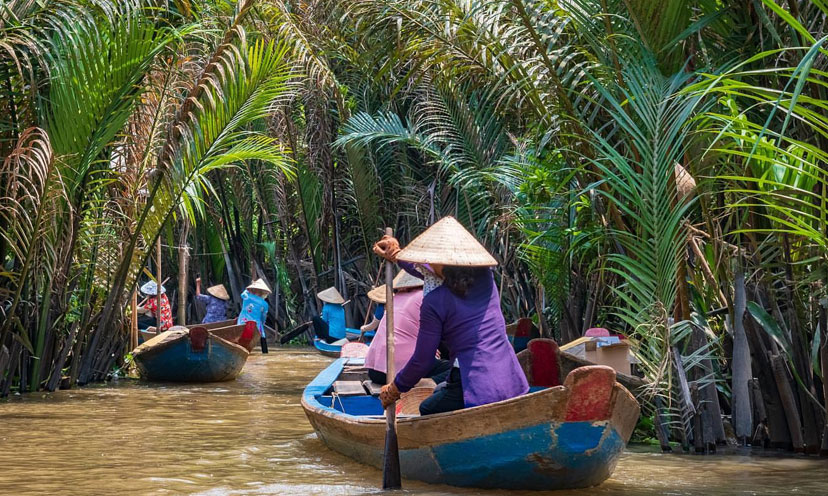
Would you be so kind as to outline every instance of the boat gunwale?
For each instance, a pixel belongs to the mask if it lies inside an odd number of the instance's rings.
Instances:
[[[529,399],[534,399],[540,396],[566,394],[568,390],[562,385],[547,388],[496,402],[453,411],[434,414],[426,416],[398,417],[397,424],[405,425],[410,424],[414,425],[421,421],[433,422],[448,418],[456,418],[460,416],[476,416],[482,412],[513,404],[525,402]],[[323,405],[318,401],[316,396],[323,393],[307,392],[312,383],[303,390],[302,406],[307,410],[330,418],[337,419],[355,425],[385,425],[386,421],[382,416],[372,417],[353,415]],[[347,359],[341,358],[324,369],[320,375],[338,365],[338,370],[332,381],[327,384],[326,390],[331,387],[344,368]],[[508,426],[503,430],[515,429],[531,425],[537,425],[538,422],[522,422],[518,418],[513,425]],[[605,422],[610,423],[611,418],[596,420],[590,422]],[[562,419],[546,419],[545,422],[565,421]]]
[[[146,348],[137,352],[137,354],[133,349],[133,360],[137,357],[151,357],[159,353],[166,351],[171,345],[175,344],[184,339],[189,338],[189,334],[181,334],[181,335],[163,343],[160,343],[156,346]],[[233,354],[249,356],[250,352],[245,348],[238,344],[227,340],[211,333],[210,334],[208,329],[208,340],[212,339],[219,340],[216,344],[227,347]]]

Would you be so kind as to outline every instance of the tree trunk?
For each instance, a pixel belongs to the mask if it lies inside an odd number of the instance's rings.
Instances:
[[[726,441],[718,392],[715,383],[715,371],[711,359],[704,359],[695,370],[694,380],[698,382],[708,381],[700,387],[699,392],[702,407],[702,422],[705,442],[709,444],[718,444]],[[694,325],[692,336],[690,340],[692,353],[707,345],[707,339],[703,330]]]
[[[804,451],[804,442],[803,438],[800,418],[796,403],[785,366],[784,358],[779,355],[773,355],[770,359],[773,373],[779,392],[793,446],[793,450],[800,453]]]
[[[757,384],[759,385],[767,416],[767,423],[770,448],[789,449],[792,445],[784,409],[781,403],[781,397],[774,376],[769,358],[771,354],[765,342],[766,336],[757,331],[755,321],[751,318],[747,318],[745,323],[749,339],[753,345],[753,356],[757,363],[756,371],[758,378]]]
[[[744,316],[746,308],[745,276],[740,261],[739,266],[736,270],[734,282],[733,352],[732,371],[732,416],[734,429],[737,440],[743,445],[747,444],[753,435],[753,423],[750,399],[749,381],[752,377],[750,352],[744,325]]]
[[[177,319],[179,325],[186,325],[186,314],[188,289],[187,280],[189,257],[189,248],[187,244],[187,240],[189,235],[190,226],[188,221],[184,218],[182,228],[178,249],[178,300]]]

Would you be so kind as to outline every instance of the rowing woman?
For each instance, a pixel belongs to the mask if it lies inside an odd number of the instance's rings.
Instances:
[[[427,292],[421,305],[419,330],[415,350],[411,358],[392,382],[382,388],[380,398],[384,407],[391,404],[412,387],[430,371],[440,342],[444,341],[450,352],[450,359],[455,365],[446,382],[438,385],[433,394],[419,405],[422,416],[497,402],[527,393],[528,384],[507,337],[498,291],[490,268],[498,263],[475,238],[452,217],[445,217],[418,236],[402,251],[396,238],[386,236],[374,245],[374,252],[391,262],[395,262],[408,272],[424,277],[431,273],[441,284]]]

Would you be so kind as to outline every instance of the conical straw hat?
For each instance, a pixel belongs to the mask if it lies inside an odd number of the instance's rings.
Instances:
[[[423,280],[416,277],[403,270],[401,270],[393,280],[393,285],[395,289],[407,289],[424,286]],[[372,289],[366,294],[370,299],[377,303],[386,304],[386,285],[382,285]]]
[[[140,287],[140,291],[145,294],[152,296],[156,296],[158,291],[156,281],[149,281]],[[166,291],[163,285],[161,287],[161,292],[163,295]]]
[[[331,287],[316,294],[321,301],[334,304],[341,304],[345,303],[345,300],[335,287]]]
[[[423,286],[424,282],[423,280],[411,274],[404,270],[401,270],[393,280],[393,287],[396,289],[405,289],[410,288],[419,287]]]
[[[494,266],[498,263],[487,250],[453,217],[447,216],[431,226],[418,236],[396,255],[398,260],[420,263],[478,267],[483,266]]]
[[[688,198],[692,198],[697,184],[692,175],[682,166],[678,163],[674,163],[674,172],[676,185],[678,193],[680,199]]]
[[[223,284],[219,284],[208,288],[207,293],[219,299],[224,300],[229,300],[230,298]]]
[[[262,278],[258,279],[254,282],[247,286],[247,289],[255,289],[262,290],[268,293],[272,293],[270,289],[264,281]]]
[[[382,304],[386,304],[386,285],[382,285],[374,288],[367,293],[368,298],[377,303]]]

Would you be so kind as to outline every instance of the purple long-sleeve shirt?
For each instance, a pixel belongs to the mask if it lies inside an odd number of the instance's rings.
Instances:
[[[428,373],[433,365],[435,353],[441,341],[445,342],[450,351],[450,360],[458,360],[463,388],[465,407],[479,406],[507,399],[527,393],[529,389],[526,379],[506,334],[504,318],[500,308],[499,296],[491,270],[487,275],[479,278],[464,297],[458,297],[445,286],[438,287],[424,297],[420,312],[420,326],[414,354],[404,368],[396,375],[395,384],[401,392],[406,392]],[[405,262],[399,262],[400,266],[414,275],[418,274],[413,265]]]

